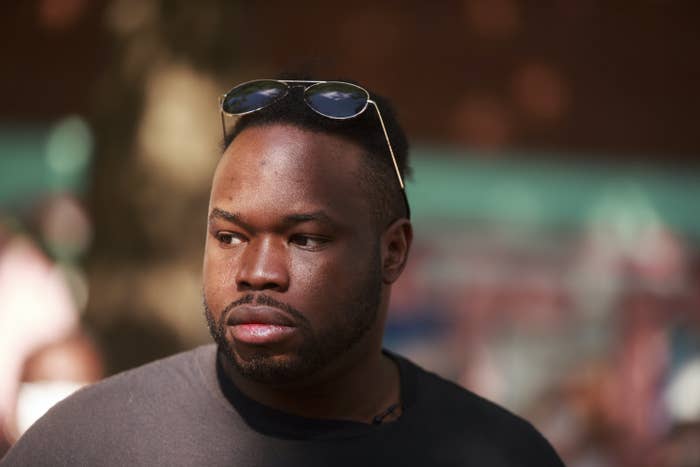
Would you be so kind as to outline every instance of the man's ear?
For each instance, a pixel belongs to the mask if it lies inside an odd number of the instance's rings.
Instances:
[[[385,231],[381,238],[382,243],[381,247],[382,255],[382,278],[384,283],[388,285],[396,281],[399,277],[404,269],[412,242],[413,236],[412,224],[408,219],[402,218],[392,223]]]

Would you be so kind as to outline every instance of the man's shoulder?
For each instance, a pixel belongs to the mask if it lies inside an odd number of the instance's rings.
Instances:
[[[481,396],[458,384],[420,366],[407,358],[396,355],[403,371],[408,373],[410,392],[408,398],[423,408],[431,407],[435,413],[443,409],[449,409],[448,413],[437,414],[438,416],[463,420],[472,420],[485,418],[499,422],[522,424],[530,425],[525,420],[499,405]]]
[[[153,433],[162,433],[164,427],[183,425],[196,418],[196,414],[212,413],[201,409],[206,406],[211,407],[211,398],[207,398],[203,385],[202,362],[214,359],[215,349],[211,346],[205,346],[161,359],[115,375],[80,390],[57,404],[33,425],[9,452],[7,460],[11,466],[15,459],[18,465],[69,465],[73,463],[82,463],[99,455],[113,455],[125,446],[133,446],[145,441]]]
[[[172,396],[180,393],[187,388],[187,383],[201,378],[199,362],[209,358],[213,361],[215,350],[213,344],[178,353],[116,374],[83,388],[56,406],[73,404],[82,405],[93,400],[104,403],[106,398],[114,398],[127,403],[136,396],[156,392],[162,397]]]
[[[457,384],[434,373],[424,369],[405,358],[399,356],[398,359],[403,371],[407,372],[412,379],[409,400],[413,407],[408,406],[407,411],[414,410],[412,421],[417,427],[429,427],[429,436],[434,437],[436,443],[455,443],[445,447],[463,458],[477,455],[476,459],[495,465],[517,465],[511,463],[513,459],[520,459],[523,465],[536,465],[559,466],[563,465],[549,443],[530,422],[501,406]],[[463,455],[456,451],[464,451]]]

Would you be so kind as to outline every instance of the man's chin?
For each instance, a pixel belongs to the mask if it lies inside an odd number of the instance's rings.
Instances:
[[[257,382],[268,384],[280,384],[291,383],[311,375],[318,369],[314,363],[298,355],[276,354],[264,350],[254,351],[237,351],[228,344],[223,352],[228,361],[241,376]]]

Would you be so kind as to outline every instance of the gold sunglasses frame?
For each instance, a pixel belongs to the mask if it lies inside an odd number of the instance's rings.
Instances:
[[[366,102],[362,110],[353,115],[346,117],[335,117],[326,115],[313,108],[305,99],[305,103],[315,112],[322,116],[336,120],[345,120],[357,117],[363,113],[370,104],[374,107],[380,123],[390,154],[394,169],[405,199],[406,198],[404,181],[399,169],[397,162],[379,107],[375,101],[371,99],[368,91],[358,85],[341,81],[298,80],[258,79],[240,83],[227,92],[219,97],[219,106],[224,138],[226,138],[227,134],[224,116],[238,117],[252,113],[262,109],[283,98],[288,94],[291,87],[289,84],[296,85],[301,85],[308,84],[308,86],[304,86],[304,93],[315,86],[322,84],[340,84],[353,87],[363,91],[366,96]],[[236,88],[249,84],[263,81],[269,81],[281,83],[285,85],[287,89],[285,94],[267,104],[252,110],[241,113],[229,113],[224,110],[223,105],[226,96],[232,92]],[[406,200],[407,214],[410,213],[407,198]]]

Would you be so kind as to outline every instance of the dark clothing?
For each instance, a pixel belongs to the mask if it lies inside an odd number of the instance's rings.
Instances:
[[[164,359],[112,377],[80,391],[55,406],[26,433],[0,463],[4,466],[102,466],[106,465],[143,466],[380,466],[466,466],[489,467],[521,466],[544,467],[563,465],[549,444],[530,424],[499,407],[417,366],[403,358],[390,354],[400,367],[403,413],[398,420],[377,425],[335,420],[316,420],[290,415],[260,404],[245,396],[218,369],[215,346],[209,345]]]

